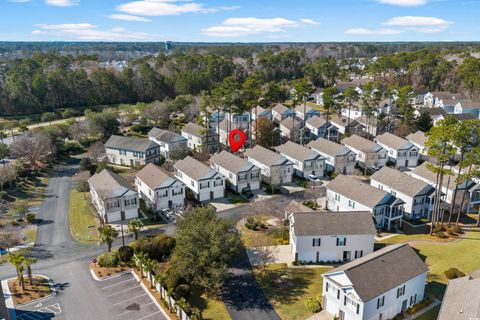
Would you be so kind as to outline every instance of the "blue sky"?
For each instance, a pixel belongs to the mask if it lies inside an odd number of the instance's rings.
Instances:
[[[233,42],[342,41],[480,41],[480,0],[288,0],[92,0],[0,0],[0,40],[13,41],[160,41],[168,40],[179,41]]]

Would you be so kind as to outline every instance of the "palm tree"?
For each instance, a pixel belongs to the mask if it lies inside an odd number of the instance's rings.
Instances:
[[[149,258],[144,261],[144,266],[145,272],[147,272],[149,276],[149,280],[152,288],[154,287],[153,278],[153,273],[156,268],[158,262],[153,259],[151,259]]]
[[[111,252],[112,244],[114,240],[118,237],[118,231],[114,229],[111,225],[106,225],[98,228],[99,232],[99,239],[98,244],[106,244],[108,252]]]
[[[25,258],[21,255],[11,254],[9,257],[9,262],[15,267],[17,274],[17,279],[22,288],[22,290],[25,290],[25,284],[23,276],[24,268],[24,262]]]
[[[167,278],[167,274],[164,272],[157,274],[154,277],[155,282],[158,283],[163,287],[165,282]],[[163,295],[162,290],[159,290],[161,300],[162,298],[163,300]]]
[[[134,239],[137,241],[139,232],[144,225],[142,221],[138,219],[134,219],[134,220],[129,221],[127,225],[128,229],[128,231],[134,234]]]
[[[135,253],[133,257],[133,260],[135,264],[138,268],[140,272],[141,278],[145,277],[144,276],[144,266],[145,262],[148,258],[148,256],[146,253],[142,252],[137,252],[139,253]]]
[[[32,257],[26,257],[24,260],[24,265],[26,266],[27,270],[28,277],[29,279],[29,283],[30,285],[33,284],[33,279],[31,265],[36,263],[37,261],[37,259]]]

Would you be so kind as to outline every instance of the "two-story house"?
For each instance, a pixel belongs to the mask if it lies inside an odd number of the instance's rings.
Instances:
[[[298,105],[295,109],[295,113],[297,117],[301,119],[302,121],[305,120],[305,121],[309,119],[314,116],[321,116],[321,112],[315,109],[308,105],[305,105],[301,104],[303,105]]]
[[[128,137],[113,135],[112,134],[105,144],[106,156],[109,163],[125,166],[130,166],[132,167],[142,165],[149,163],[156,163],[160,162],[160,152],[159,145],[149,139]]]
[[[342,116],[334,115],[330,120],[331,125],[335,127],[340,137],[340,134],[344,135],[348,132],[351,132],[352,128],[356,127],[358,124],[357,120],[347,118]]]
[[[382,167],[386,165],[387,161],[387,157],[388,153],[386,149],[374,142],[364,138],[357,135],[353,135],[349,137],[342,140],[341,144],[345,146],[351,150],[356,154],[356,161],[361,167],[374,170]]]
[[[190,122],[183,127],[181,131],[181,135],[187,139],[187,145],[189,149],[196,151],[206,147],[209,152],[211,148],[216,144],[217,138],[216,140],[217,135],[210,130],[206,131],[205,128],[195,123]]]
[[[347,175],[354,174],[355,170],[355,161],[356,157],[355,153],[346,147],[339,144],[322,138],[318,138],[317,140],[310,142],[307,146],[325,158],[325,171],[330,172],[336,172]]]
[[[250,112],[251,112],[252,120],[256,121],[258,119],[262,117],[272,120],[272,114],[270,110],[268,109],[266,109],[261,106],[257,105],[257,106],[252,108]]]
[[[433,205],[433,199],[435,188],[425,182],[416,179],[396,169],[388,167],[384,167],[372,175],[370,185],[374,187],[387,192],[404,201],[404,215],[411,219],[430,218]]]
[[[213,155],[209,160],[211,167],[226,177],[227,187],[235,192],[240,193],[245,189],[256,190],[260,189],[261,171],[258,167],[244,159],[226,151],[222,151],[221,153]]]
[[[191,190],[195,199],[201,202],[221,198],[225,196],[225,177],[221,174],[203,163],[189,156],[188,156],[182,160],[177,161],[174,165],[175,177],[184,183],[187,188]]]
[[[91,201],[98,213],[98,215],[106,224],[121,221],[138,218],[139,201],[137,192],[133,189],[131,187],[125,179],[117,174],[106,169],[105,169],[89,178],[88,182],[90,189]]]
[[[277,185],[292,182],[293,170],[293,163],[279,154],[265,148],[257,144],[254,148],[248,150],[244,153],[245,159],[261,169],[262,180],[272,185]]]
[[[294,116],[292,117],[288,117],[281,121],[279,126],[280,132],[280,136],[285,140],[300,141],[301,133],[303,132],[302,128],[303,124],[302,120]]]
[[[218,126],[215,130],[221,143],[224,145],[228,146],[229,144],[228,138],[231,131],[237,129],[245,130],[244,129],[244,128],[237,124],[229,121],[226,119],[222,121],[221,121]]]
[[[293,163],[294,173],[298,177],[306,179],[309,175],[313,175],[321,178],[324,174],[325,160],[321,155],[314,151],[304,146],[298,144],[288,140],[285,144],[275,147],[276,151],[285,158]]]
[[[278,123],[279,123],[283,120],[289,117],[293,117],[296,113],[291,109],[287,107],[280,103],[279,103],[273,107],[271,111],[273,120]]]
[[[384,133],[385,134],[380,135],[375,138],[375,142],[385,149],[388,153],[388,158],[390,162],[394,163],[396,167],[400,168],[405,167],[416,167],[418,163],[419,153],[419,149],[412,143],[407,140],[392,134],[388,132]]]
[[[342,320],[385,320],[393,318],[424,299],[424,294],[428,267],[417,254],[407,243],[391,245],[358,259],[326,272],[322,275],[323,281],[323,309]]]
[[[332,211],[370,211],[374,218],[377,228],[385,228],[389,231],[393,225],[401,226],[402,223],[403,209],[404,202],[387,192],[373,187],[357,178],[350,176],[340,175],[326,185],[327,195],[327,208]]]
[[[170,159],[173,151],[177,149],[185,149],[187,146],[187,139],[181,135],[170,131],[157,128],[152,128],[148,134],[150,140],[156,143],[159,147],[159,151],[161,155],[166,159]]]
[[[323,117],[313,116],[307,120],[305,125],[307,130],[306,134],[311,140],[319,138],[325,138],[333,141],[337,141],[338,137],[338,132],[336,127],[331,125],[331,123],[326,121]]]
[[[324,262],[347,262],[364,256],[373,252],[376,232],[375,226],[370,212],[296,212],[288,216],[290,231],[290,247],[292,256],[295,262],[313,262],[317,263]]]
[[[168,208],[177,208],[185,205],[185,185],[171,176],[161,168],[153,164],[149,164],[136,174],[135,183],[136,189],[140,197],[144,200],[148,207],[155,211],[159,211]]]
[[[424,158],[427,156],[427,152],[425,148],[425,143],[426,145],[427,138],[424,132],[423,132],[419,130],[417,132],[413,133],[410,134],[406,136],[406,139],[418,148],[420,154],[420,158]]]

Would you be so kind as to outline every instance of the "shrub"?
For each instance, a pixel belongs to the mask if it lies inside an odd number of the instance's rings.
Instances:
[[[321,311],[322,310],[321,307],[320,302],[316,299],[312,298],[308,298],[304,303],[305,309],[313,313],[317,313]]]
[[[129,129],[134,132],[144,134],[148,134],[148,133],[153,127],[153,126],[145,124],[134,124],[136,125],[132,125]]]
[[[463,234],[464,232],[462,228],[462,227],[459,226],[455,226],[451,228],[453,231],[454,232],[457,234]]]
[[[65,141],[63,148],[65,153],[70,154],[77,155],[82,153],[86,151],[85,150],[83,146],[77,141],[67,141],[66,143]]]
[[[449,279],[453,279],[465,276],[465,274],[463,272],[456,268],[450,268],[444,272],[445,276]]]
[[[245,225],[246,228],[255,231],[257,231],[261,229],[265,229],[265,225],[258,219],[254,217],[248,217],[246,222]]]
[[[445,231],[445,227],[441,224],[436,225],[433,229],[434,234],[435,233],[439,232],[443,232]]]
[[[315,201],[311,200],[306,200],[308,201],[304,201],[303,204],[304,205],[312,209],[316,209],[316,205]]]
[[[125,263],[131,261],[132,257],[133,257],[134,251],[130,246],[122,246],[117,250],[117,254],[118,258],[120,261]]]
[[[436,231],[435,234],[435,236],[442,239],[447,238],[447,235],[442,231]]]
[[[174,292],[175,296],[176,299],[183,298],[187,298],[190,296],[191,292],[190,286],[187,284],[181,284],[176,287]]]
[[[7,197],[8,193],[5,191],[0,191],[0,199],[3,199]]]
[[[412,306],[407,309],[407,313],[411,315],[416,313],[427,306],[430,305],[431,302],[429,298],[425,298],[420,302]]]
[[[36,220],[36,214],[32,213],[28,213],[26,216],[26,220],[30,223],[34,223]]]
[[[116,253],[111,252],[107,252],[100,255],[97,260],[100,267],[114,267],[118,265],[118,257]]]
[[[131,245],[135,252],[142,252],[147,253],[149,257],[160,262],[165,260],[169,258],[175,246],[175,238],[165,235],[158,235],[154,237],[143,237],[133,242]]]

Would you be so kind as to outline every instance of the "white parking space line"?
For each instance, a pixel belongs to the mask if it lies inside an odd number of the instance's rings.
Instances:
[[[159,313],[160,313],[160,311],[156,311],[156,312],[150,314],[139,319],[136,320],[142,320],[150,317]]]
[[[131,281],[136,281],[135,278],[131,277],[133,278],[122,281],[116,283],[102,288],[102,290],[107,290],[105,289],[111,288],[123,283]]]
[[[124,290],[117,292],[116,292],[112,294],[107,296],[108,297],[112,297],[119,294],[134,290],[136,290],[140,289],[142,291],[144,290],[140,287],[136,286],[137,287],[128,288]]]
[[[135,299],[137,299],[143,296],[144,296],[148,295],[145,293],[144,294],[136,296],[137,297],[130,298],[116,303],[111,306],[113,306],[118,305],[125,302]]]
[[[142,308],[153,304],[155,303],[151,302],[144,305],[140,305],[139,307],[139,310],[128,310],[124,312],[123,312],[118,315],[119,317],[127,314],[134,311],[141,311]]]

